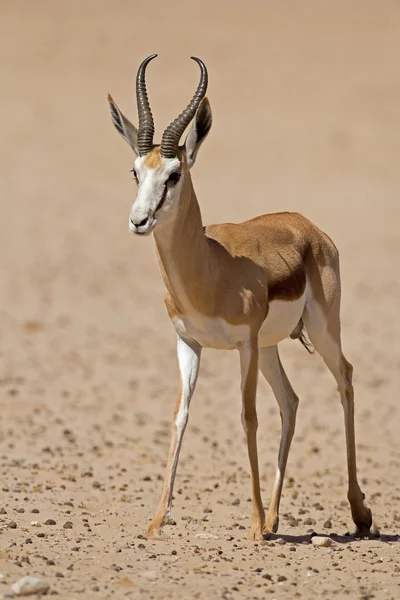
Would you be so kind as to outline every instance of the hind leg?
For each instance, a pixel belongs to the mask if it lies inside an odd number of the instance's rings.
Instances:
[[[279,405],[282,425],[281,439],[278,458],[278,465],[271,499],[263,533],[269,533],[277,531],[279,523],[279,508],[284,478],[289,451],[295,428],[297,405],[298,407],[298,398],[292,388],[281,363],[277,346],[267,347],[260,349],[259,362],[259,368],[271,387]]]
[[[367,534],[370,530],[372,523],[372,514],[370,510],[364,503],[364,495],[360,488],[357,477],[356,457],[354,411],[354,391],[352,383],[353,366],[346,360],[341,350],[339,312],[334,310],[324,325],[322,315],[317,316],[319,323],[308,306],[304,316],[304,321],[310,338],[315,348],[333,375],[337,383],[344,412],[345,430],[347,454],[348,484],[348,498],[351,508],[352,517],[359,534]]]

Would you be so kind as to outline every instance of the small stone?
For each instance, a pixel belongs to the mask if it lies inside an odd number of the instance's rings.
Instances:
[[[97,481],[94,481],[92,485],[93,488],[97,489],[101,488],[101,483]]]
[[[262,575],[262,578],[266,579],[272,582],[273,580],[271,575],[267,573],[266,573]]]
[[[281,545],[285,545],[286,543],[286,541],[284,539],[280,538],[279,537],[276,541],[277,544]]]
[[[40,512],[37,508],[33,508],[35,509],[32,509],[31,513],[38,514]]]
[[[1,508],[0,509],[0,514],[7,514],[7,512],[3,507]]]
[[[332,524],[330,520],[329,520],[325,521],[325,522],[323,526],[327,529],[331,529],[332,528]]]
[[[70,521],[68,521],[64,523],[63,528],[66,529],[72,529],[73,527],[73,523]]]
[[[314,546],[321,547],[329,547],[333,545],[334,544],[333,540],[329,537],[323,536],[314,536],[312,539],[312,543]]]
[[[49,566],[54,566],[55,564],[54,560],[50,559],[48,559],[46,563]]]
[[[38,595],[42,595],[47,593],[50,587],[49,583],[41,578],[29,576],[25,576],[14,583],[11,587],[11,591],[18,596]]]
[[[236,499],[232,502],[233,507],[234,506],[236,506],[240,505],[240,499],[238,498]]]
[[[176,550],[172,550],[171,554],[173,555],[177,555],[177,551]]]
[[[203,511],[205,513],[209,514],[213,512],[212,510],[213,509],[209,507],[205,507]]]
[[[168,525],[172,526],[176,526],[177,524],[175,520],[171,518],[165,523]]]
[[[283,575],[279,575],[277,579],[278,582],[282,582],[287,580],[287,578]]]
[[[44,524],[47,525],[56,525],[56,521],[53,519],[49,519],[47,520],[46,520]]]
[[[64,578],[64,575],[60,572],[56,572],[55,575],[55,577],[60,578]]]
[[[219,539],[219,536],[208,532],[200,532],[196,534],[195,537],[201,539]]]
[[[17,527],[17,523],[14,521],[10,521],[8,525],[8,528],[12,529],[16,529]]]
[[[314,525],[316,524],[316,520],[311,518],[308,518],[304,520],[304,524],[307,525]]]

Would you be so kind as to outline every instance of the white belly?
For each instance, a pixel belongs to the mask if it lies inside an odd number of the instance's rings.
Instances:
[[[208,347],[218,349],[234,349],[249,338],[250,332],[250,325],[232,325],[220,317],[209,317],[199,314],[194,315],[175,317],[172,320],[178,335],[184,339],[190,338],[195,340],[203,347]],[[270,303],[268,315],[261,328],[259,338],[261,347],[273,345],[278,343],[289,336],[295,328],[301,317],[304,309],[305,295],[297,300],[290,302],[276,300]]]
[[[305,293],[298,299],[290,302],[281,300],[275,300],[270,303],[268,315],[263,324],[260,331],[259,340],[260,347],[275,345],[284,339],[290,336],[297,325],[303,313],[305,304]]]

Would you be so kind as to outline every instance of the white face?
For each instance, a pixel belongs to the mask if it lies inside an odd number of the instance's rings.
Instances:
[[[149,235],[157,225],[170,219],[175,212],[184,176],[179,158],[163,158],[157,150],[153,150],[148,156],[140,156],[135,160],[133,172],[138,184],[137,197],[131,209],[129,217],[129,230],[135,234],[144,235]]]

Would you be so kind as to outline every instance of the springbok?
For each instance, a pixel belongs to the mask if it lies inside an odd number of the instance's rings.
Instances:
[[[207,68],[199,58],[191,57],[201,68],[200,83],[191,101],[184,110],[164,131],[160,145],[153,144],[154,124],[146,89],[145,75],[147,64],[157,56],[153,54],[144,60],[138,69],[136,87],[139,125],[137,129],[121,112],[110,95],[108,99],[112,122],[136,155],[133,171],[138,187],[137,197],[129,214],[129,230],[138,235],[154,234],[158,259],[166,289],[165,304],[177,333],[177,354],[180,379],[179,392],[173,419],[172,436],[160,501],[147,533],[147,538],[162,538],[162,528],[170,516],[174,482],[183,435],[188,421],[189,406],[196,384],[202,348],[239,349],[241,369],[242,422],[246,437],[250,464],[252,493],[251,540],[262,540],[265,534],[278,531],[279,507],[287,459],[294,431],[298,401],[280,361],[277,344],[287,337],[298,338],[307,346],[305,331],[336,380],[343,407],[347,450],[348,494],[353,520],[360,534],[368,534],[372,525],[372,513],[366,505],[357,479],[352,376],[353,369],[342,353],[340,331],[340,280],[338,251],[330,238],[302,215],[288,212],[263,215],[239,224],[220,224],[204,227],[190,172],[202,143],[211,129],[212,117],[209,101],[205,96],[208,80]],[[256,395],[259,368],[270,385],[279,405],[282,427],[277,470],[267,518],[261,501],[256,434],[257,430]],[[193,123],[183,146],[179,146],[180,138],[193,118]]]

